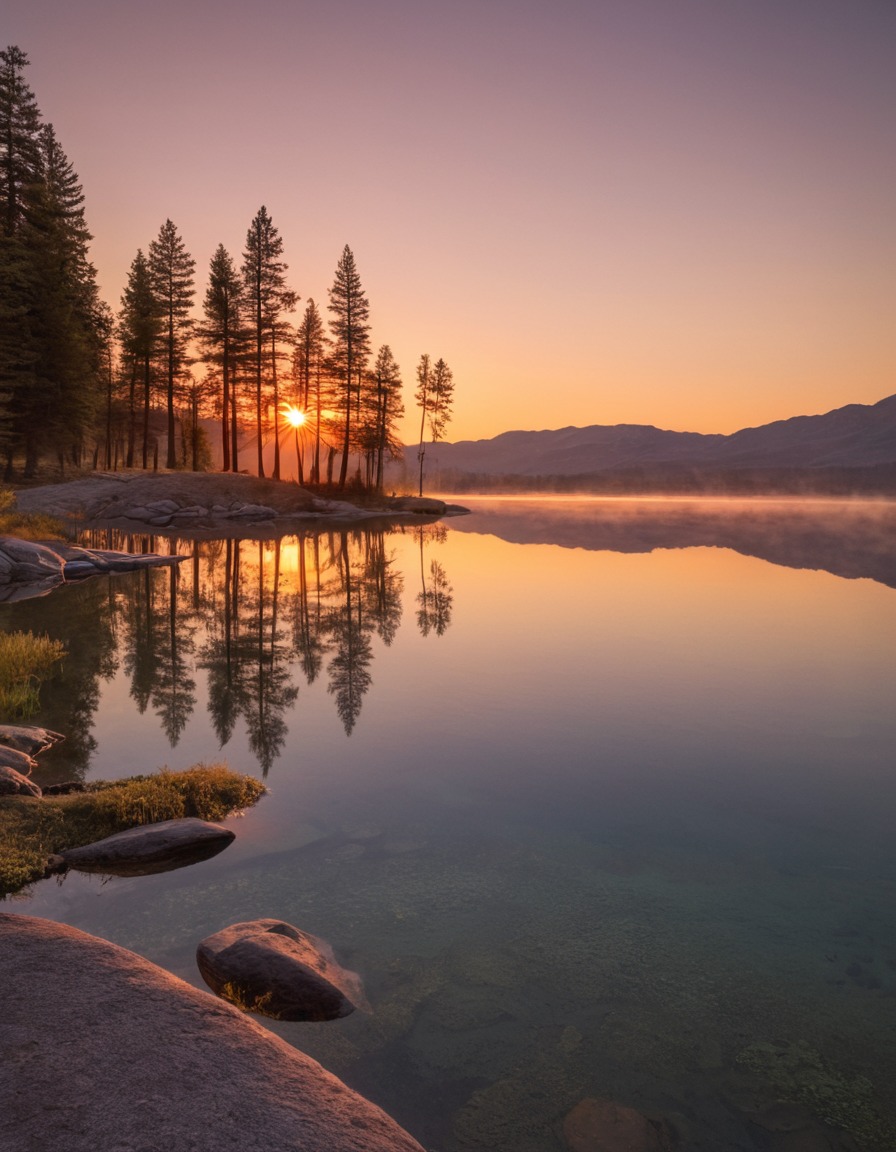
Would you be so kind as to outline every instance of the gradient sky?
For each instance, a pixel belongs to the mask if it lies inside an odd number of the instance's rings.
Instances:
[[[415,365],[422,351],[446,358],[456,374],[456,405],[448,439],[483,438],[507,430],[623,422],[718,433],[855,402],[872,403],[896,391],[896,4],[891,0],[257,0],[4,0],[0,37],[29,54],[28,80],[83,182],[102,294],[117,309],[130,261],[170,216],[196,260],[200,294],[218,242],[240,258],[250,220],[264,203],[283,237],[293,288],[324,306],[342,246],[350,244],[370,301],[374,346],[389,342],[402,368],[410,410]],[[412,415],[403,433],[413,441],[417,425]]]

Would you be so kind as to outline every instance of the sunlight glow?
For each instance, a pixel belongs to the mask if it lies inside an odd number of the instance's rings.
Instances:
[[[288,424],[297,429],[306,423],[306,416],[304,412],[292,405],[284,405],[283,414]]]

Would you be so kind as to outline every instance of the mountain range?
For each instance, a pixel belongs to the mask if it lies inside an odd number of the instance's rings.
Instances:
[[[493,487],[496,479],[518,480],[527,488],[536,486],[536,480],[587,479],[591,488],[624,487],[646,480],[652,488],[679,480],[684,487],[701,487],[701,481],[730,483],[733,476],[749,477],[748,486],[761,485],[763,478],[776,487],[814,479],[834,484],[856,482],[860,490],[880,484],[883,491],[896,490],[896,394],[871,405],[851,404],[822,415],[799,416],[726,435],[668,431],[647,425],[597,425],[538,431],[510,431],[487,440],[439,443],[426,449],[426,472],[432,481],[456,485],[465,478]]]

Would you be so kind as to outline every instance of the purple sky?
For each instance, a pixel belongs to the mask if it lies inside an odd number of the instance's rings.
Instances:
[[[131,259],[170,216],[196,260],[201,293],[212,252],[220,241],[239,259],[251,217],[265,203],[284,239],[292,286],[324,306],[342,246],[351,245],[371,304],[374,344],[390,343],[403,370],[408,408],[419,353],[445,357],[456,373],[456,407],[449,439],[488,437],[506,429],[628,422],[715,433],[896,393],[896,5],[890,0],[366,0],[231,2],[227,0],[5,0],[1,36],[30,55],[29,81],[83,182],[102,293],[116,309]]]

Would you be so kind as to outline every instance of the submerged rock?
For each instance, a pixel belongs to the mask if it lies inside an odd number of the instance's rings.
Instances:
[[[368,1008],[360,978],[339,966],[328,943],[283,922],[271,918],[232,925],[202,941],[197,950],[197,964],[204,980],[216,994],[247,1010],[276,1019],[292,1021],[323,1021],[347,1016],[357,1008]]]
[[[309,1058],[250,1018],[126,950],[66,926],[26,916],[0,913],[0,1063],[0,1146],[7,1152],[27,1152],[35,1148],[83,1152],[105,1149],[193,1149],[197,1152],[324,1152],[423,1152],[421,1146],[387,1115]]]
[[[671,1146],[666,1134],[660,1128],[634,1109],[619,1104],[611,1100],[588,1097],[581,1101],[566,1117],[563,1123],[563,1132],[568,1148],[573,1152],[668,1152]]]
[[[40,798],[42,794],[41,789],[24,775],[9,766],[0,764],[0,795],[28,795]]]
[[[183,818],[135,827],[82,847],[64,850],[60,854],[68,866],[80,871],[120,876],[148,875],[172,870],[213,857],[229,845],[235,837],[234,832],[219,825],[194,818]]]

